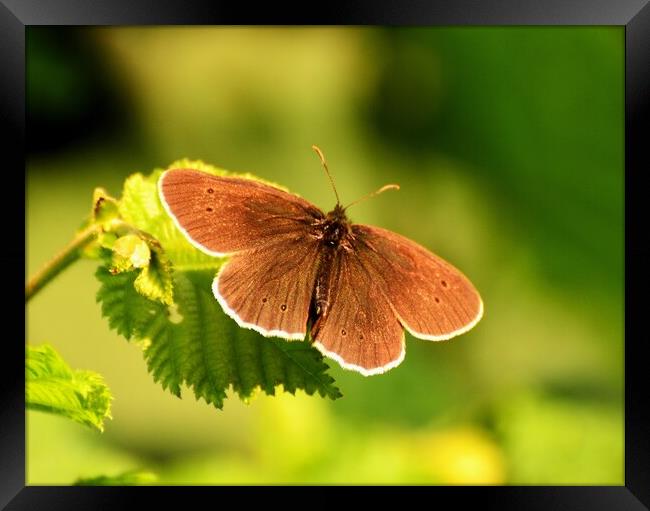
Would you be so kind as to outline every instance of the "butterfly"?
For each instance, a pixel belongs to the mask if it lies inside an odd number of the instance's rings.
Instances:
[[[309,333],[314,346],[324,355],[337,361],[342,367],[356,371],[366,376],[383,373],[400,364],[405,356],[405,329],[415,337],[433,341],[446,340],[470,330],[483,316],[483,303],[478,292],[468,278],[452,265],[406,237],[382,228],[352,223],[341,205],[322,151],[314,146],[338,199],[335,208],[327,214],[301,197],[253,179],[219,176],[192,169],[171,169],[164,172],[158,182],[159,197],[166,211],[191,244],[210,256],[230,258],[220,268],[212,284],[213,294],[225,313],[242,327],[255,330],[264,336],[302,341]],[[387,185],[368,197],[398,186]]]

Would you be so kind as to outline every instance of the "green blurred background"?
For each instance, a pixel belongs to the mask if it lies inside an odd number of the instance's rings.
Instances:
[[[236,171],[247,171],[283,185],[327,210],[335,199],[310,145],[317,144],[324,150],[344,203],[388,183],[397,181],[402,189],[357,205],[351,212],[352,220],[392,229],[426,246],[461,269],[478,286],[485,304],[485,318],[470,332],[449,342],[433,343],[407,337],[407,359],[386,375],[367,378],[329,364],[345,397],[335,402],[303,395],[257,396],[247,406],[233,396],[219,412],[185,392],[182,401],[161,389],[148,374],[140,349],[110,331],[95,303],[94,262],[79,261],[33,299],[27,309],[28,343],[51,343],[71,366],[100,372],[114,394],[113,417],[101,435],[65,419],[36,412],[27,413],[27,484],[69,484],[77,478],[141,469],[154,471],[162,484],[265,483],[591,484],[623,484],[623,136],[624,33],[622,27],[436,28],[28,28],[27,274],[31,274],[67,242],[90,210],[93,187],[102,186],[118,197],[124,178],[135,171],[148,172],[185,156]]]

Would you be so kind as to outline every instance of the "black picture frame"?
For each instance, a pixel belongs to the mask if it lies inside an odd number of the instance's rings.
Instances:
[[[453,498],[455,508],[472,503],[503,509],[542,509],[637,510],[650,508],[650,460],[648,388],[642,351],[649,337],[642,328],[648,303],[643,294],[650,284],[648,230],[645,225],[648,211],[644,175],[650,168],[647,134],[650,121],[650,0],[444,0],[330,2],[322,5],[288,4],[283,8],[274,3],[251,5],[245,2],[162,0],[151,2],[139,0],[0,0],[0,113],[3,126],[8,128],[3,145],[3,177],[10,180],[12,191],[25,184],[25,27],[37,25],[291,24],[414,25],[616,25],[625,27],[625,486],[426,487],[408,488],[374,488],[363,493],[382,499],[410,491],[422,492],[421,498]],[[17,343],[24,327],[3,337],[3,368],[0,378],[0,506],[9,509],[113,509],[130,505],[141,505],[155,493],[170,502],[186,503],[187,492],[213,492],[215,488],[154,487],[25,487],[25,450],[24,347]],[[25,275],[15,270],[25,264],[24,226],[12,221],[17,215],[12,192],[0,203],[0,212],[10,233],[0,253],[6,292],[8,309],[7,317],[18,325],[18,294]],[[250,498],[250,488],[230,489]]]

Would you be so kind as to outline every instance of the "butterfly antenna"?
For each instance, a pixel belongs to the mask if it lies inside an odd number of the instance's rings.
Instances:
[[[395,184],[388,184],[373,192],[368,194],[344,207],[343,209],[346,210],[353,205],[380,194],[388,190],[398,190],[400,189],[399,185]]]
[[[321,161],[323,167],[329,179],[337,200],[337,204],[340,204],[340,200],[332,177],[330,173],[323,153],[319,147],[315,145],[312,145],[312,149],[317,153]]]

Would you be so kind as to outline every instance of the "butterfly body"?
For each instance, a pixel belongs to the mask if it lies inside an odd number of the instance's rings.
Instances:
[[[330,300],[331,288],[329,284],[331,270],[340,251],[350,250],[351,225],[346,216],[343,208],[338,204],[321,221],[317,221],[314,225],[313,237],[318,240],[321,246],[316,279],[313,295],[313,306],[309,317],[313,322],[319,316],[328,314]]]
[[[351,223],[340,203],[327,214],[298,196],[250,179],[216,176],[190,169],[173,169],[164,173],[159,182],[159,195],[166,210],[191,243],[209,255],[230,257],[214,279],[212,290],[222,309],[242,327],[253,329],[265,336],[276,336],[288,339],[303,339],[309,334],[316,348],[345,367],[367,375],[383,373],[402,362],[405,353],[404,328],[416,337],[428,340],[445,340],[469,330],[482,317],[483,305],[477,290],[460,271],[414,242],[393,232],[376,227]]]

